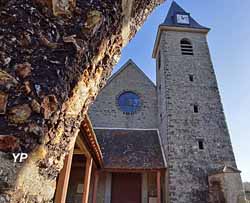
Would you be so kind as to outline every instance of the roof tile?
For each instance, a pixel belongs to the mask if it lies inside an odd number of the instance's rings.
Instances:
[[[114,129],[94,129],[95,133],[99,142],[104,159],[104,168],[123,169],[157,169],[164,168],[164,163],[157,130],[146,130]]]

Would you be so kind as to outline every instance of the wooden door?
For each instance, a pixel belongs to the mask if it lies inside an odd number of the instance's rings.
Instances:
[[[112,184],[111,203],[141,203],[141,174],[133,173],[113,173],[112,176]]]

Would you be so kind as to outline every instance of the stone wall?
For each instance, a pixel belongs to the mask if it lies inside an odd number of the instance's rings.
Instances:
[[[108,82],[106,86],[99,94],[96,100],[91,107],[89,111],[89,115],[91,119],[92,123],[94,127],[115,128],[142,128],[146,129],[157,128],[157,106],[156,87],[136,65],[130,60],[129,62],[125,64],[123,68],[114,75]],[[139,95],[142,104],[140,108],[136,113],[132,114],[126,114],[121,111],[118,106],[117,101],[118,96],[125,91],[132,91]]]
[[[241,179],[240,173],[226,173],[224,174],[225,188],[225,194],[227,202],[228,203],[233,203],[237,202],[238,203],[245,202],[245,196]]]
[[[250,182],[244,182],[244,188],[246,196],[246,198],[250,203]]]
[[[208,203],[208,173],[215,168],[225,164],[231,166],[236,167],[234,156],[221,101],[214,71],[209,52],[206,35],[201,33],[166,31],[162,31],[158,53],[162,56],[157,58],[162,60],[157,62],[157,76],[157,83],[159,114],[158,118],[159,120],[160,131],[169,169],[168,179],[169,185],[169,199],[171,203],[185,203],[189,202],[196,203]],[[181,55],[180,40],[187,37],[192,42],[194,55]],[[199,149],[199,140],[203,143],[205,149]],[[194,113],[194,105],[198,105],[198,113]],[[193,75],[194,81],[190,82],[189,75]]]
[[[226,203],[226,199],[225,190],[226,190],[225,185],[224,174],[222,173],[218,173],[220,174],[214,174],[208,177],[209,189],[209,203],[215,203],[217,202],[222,203]]]
[[[250,191],[245,191],[246,198],[250,203]]]
[[[216,202],[224,203],[222,202],[229,203],[245,203],[245,196],[244,192],[240,175],[240,172],[221,172],[219,173],[210,175],[208,179],[209,183],[209,203],[218,203]]]

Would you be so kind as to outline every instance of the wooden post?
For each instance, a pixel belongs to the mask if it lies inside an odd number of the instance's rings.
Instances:
[[[112,182],[112,173],[108,172],[107,174],[106,172],[105,188],[105,196],[104,203],[109,203],[111,202],[111,198]]]
[[[161,203],[161,171],[157,171],[157,203]]]
[[[66,202],[66,198],[68,186],[70,174],[72,161],[74,148],[73,146],[72,148],[68,155],[65,157],[64,164],[63,168],[60,173],[59,176],[56,189],[55,199],[55,203],[64,203]]]
[[[142,194],[142,203],[148,203],[148,175],[145,171],[143,174],[142,172],[142,189],[141,194],[142,192],[141,196]]]
[[[86,163],[85,170],[84,185],[83,192],[82,203],[88,203],[89,192],[90,186],[91,175],[93,160],[91,157],[85,157],[87,158]]]
[[[99,171],[95,171],[95,177],[94,175],[95,181],[94,182],[93,197],[93,203],[97,203],[97,193],[98,189],[99,175]]]

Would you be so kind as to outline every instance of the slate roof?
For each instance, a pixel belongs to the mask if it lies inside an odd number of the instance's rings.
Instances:
[[[230,166],[223,165],[219,167],[210,172],[210,175],[218,174],[223,173],[241,173],[241,171],[236,168],[235,168],[231,166]]]
[[[159,169],[164,168],[164,162],[159,140],[158,134],[157,130],[140,130],[118,129],[94,129],[99,145],[100,145],[104,160],[104,168],[113,169]]]
[[[164,22],[160,25],[169,26],[180,27],[184,27],[200,29],[208,29],[208,30],[210,29],[201,25],[195,20],[190,15],[190,24],[188,25],[178,24],[175,19],[175,15],[178,14],[186,14],[191,15],[187,12],[180,6],[174,1],[173,1],[166,18]]]

